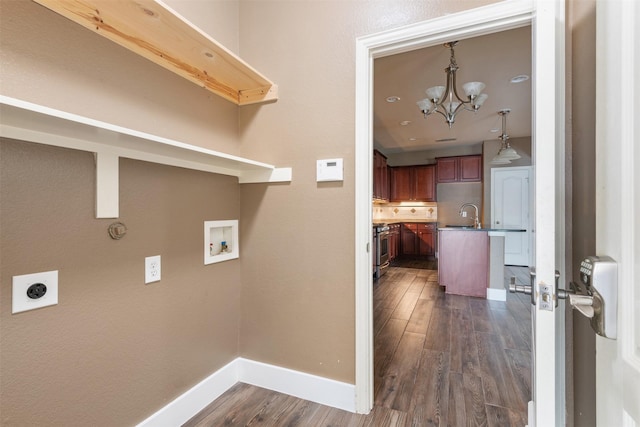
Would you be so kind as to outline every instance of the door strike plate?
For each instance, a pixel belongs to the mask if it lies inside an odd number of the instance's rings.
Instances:
[[[547,285],[543,282],[539,283],[538,301],[538,305],[540,308],[540,310],[553,311],[554,304],[553,299],[552,286]]]

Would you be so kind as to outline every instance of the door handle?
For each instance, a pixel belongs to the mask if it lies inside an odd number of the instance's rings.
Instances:
[[[509,290],[512,293],[523,293],[529,295],[530,295],[532,291],[532,289],[530,285],[520,285],[516,284],[516,280],[515,276],[510,277]]]

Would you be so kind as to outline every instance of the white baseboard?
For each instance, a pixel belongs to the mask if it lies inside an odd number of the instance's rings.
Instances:
[[[305,373],[245,359],[240,358],[235,360],[239,362],[239,381],[279,392],[317,403],[352,412],[356,412],[355,391],[355,385],[345,383]]]
[[[136,427],[175,427],[183,424],[194,416],[235,384],[241,382],[257,386],[336,408],[354,412],[356,408],[355,395],[355,385],[345,383],[276,366],[241,358],[237,358],[190,389],[142,422]]]
[[[506,301],[506,291],[505,289],[501,289],[487,288],[487,299],[490,300],[502,301]]]
[[[202,381],[181,395],[136,426],[139,427],[175,427],[183,424],[203,409],[209,404],[238,382],[238,378],[237,359],[231,362]]]

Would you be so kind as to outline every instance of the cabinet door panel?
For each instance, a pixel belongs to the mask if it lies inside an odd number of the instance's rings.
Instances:
[[[466,156],[464,157],[460,157],[459,174],[459,180],[462,182],[476,182],[482,180],[482,156]]]
[[[435,166],[417,166],[413,168],[414,170],[414,200],[419,201],[435,201]]]
[[[458,178],[458,162],[456,157],[452,157],[450,158],[443,158],[437,159],[437,182],[439,183],[456,182]]]
[[[401,251],[403,255],[418,255],[419,248],[417,244],[417,237],[416,235],[417,231],[415,227],[409,227],[408,224],[403,224],[401,228]]]
[[[431,257],[435,255],[435,227],[431,224],[419,224],[418,228],[419,250],[419,254],[426,256]]]
[[[408,201],[412,199],[412,172],[410,168],[402,167],[395,168],[391,168],[391,201]]]

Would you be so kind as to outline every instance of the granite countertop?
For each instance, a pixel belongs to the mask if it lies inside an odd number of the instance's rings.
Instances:
[[[405,223],[437,223],[437,219],[420,218],[420,219],[414,218],[416,219],[374,219],[373,222],[376,223],[394,224]]]
[[[496,232],[526,232],[526,229],[509,229],[487,228],[476,228],[472,226],[454,226],[449,225],[437,228],[440,231],[473,231]]]

